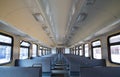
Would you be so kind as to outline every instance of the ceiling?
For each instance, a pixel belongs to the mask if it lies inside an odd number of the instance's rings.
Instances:
[[[11,0],[13,1],[7,0],[0,0],[0,29],[5,31],[10,32],[16,35],[18,35],[33,41],[41,44],[47,46],[70,46],[77,43],[78,44],[89,40],[95,37],[110,31],[115,28],[119,28],[120,30],[120,26],[118,25],[120,21],[120,7],[119,9],[120,0]],[[42,17],[43,18],[39,21],[40,20],[36,20],[35,15],[41,15]]]
[[[107,32],[112,29],[109,28],[112,28],[113,30],[113,26],[112,27],[108,25],[110,25],[118,21],[119,21],[120,15],[120,10],[119,5],[120,1],[118,0],[49,0],[51,1],[45,0],[39,0],[41,6],[45,14],[45,16],[48,20],[49,24],[52,28],[53,33],[55,42],[58,45],[63,45],[61,46],[67,45],[71,45],[77,43],[81,43],[81,42],[90,40],[90,39],[105,33],[106,32]],[[114,26],[119,27],[115,25],[114,25]]]
[[[75,7],[77,6],[75,6],[78,1],[79,0],[39,0],[41,6],[45,14],[47,19],[48,19],[49,24],[52,30],[54,37],[53,37],[55,41],[53,41],[57,44],[64,44],[65,40],[65,36],[67,35],[65,35],[68,30],[67,29],[69,25],[68,26],[69,18],[73,16],[71,16],[72,10],[72,8],[71,10],[72,7],[75,12]]]

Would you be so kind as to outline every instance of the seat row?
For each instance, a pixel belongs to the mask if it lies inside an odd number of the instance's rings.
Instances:
[[[92,59],[82,57],[69,54],[69,55],[67,54],[63,54],[65,55],[61,55],[61,58],[66,61],[63,62],[67,62],[65,64],[69,65],[69,71],[70,77],[120,77],[120,72],[119,74],[120,68],[120,67],[106,67],[106,64],[104,59],[100,60],[93,59],[91,60]],[[49,55],[42,57],[37,57],[32,59],[18,60],[15,61],[15,66],[0,66],[0,77],[51,77],[51,59],[54,62],[56,58],[57,57],[58,57],[57,53],[55,56],[55,54],[53,55]]]
[[[50,77],[51,75],[51,70],[52,66],[51,68],[52,63],[54,60],[54,58],[58,55],[56,54],[50,54],[52,55],[48,55],[43,57],[36,57],[29,59],[22,59],[24,60],[20,59],[16,59],[15,62],[15,66],[22,67],[31,67],[37,65],[41,65],[42,67],[42,75],[45,76]]]
[[[85,68],[80,68],[80,73],[79,77],[120,77],[120,67],[93,67],[87,68],[89,67],[83,67]]]
[[[42,68],[40,67],[36,67],[38,68],[34,67],[18,67],[4,66],[0,66],[0,77],[42,77]]]
[[[68,62],[69,68],[70,76],[79,76],[80,74],[80,69],[78,68],[83,67],[105,67],[106,65],[106,63],[104,59],[99,59],[101,60],[95,59],[91,59],[83,57],[77,56],[78,55],[69,54],[65,54],[63,55],[64,59],[66,59],[67,64]]]

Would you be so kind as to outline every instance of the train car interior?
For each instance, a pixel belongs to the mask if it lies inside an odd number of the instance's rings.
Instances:
[[[0,77],[120,77],[120,0],[0,0]]]

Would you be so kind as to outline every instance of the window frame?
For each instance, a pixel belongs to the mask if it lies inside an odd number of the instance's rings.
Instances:
[[[7,46],[11,46],[11,52],[10,57],[10,61],[4,63],[0,63],[0,65],[8,64],[12,62],[13,58],[12,55],[13,57],[13,52],[14,40],[13,36],[9,35],[5,33],[0,32],[0,36],[1,35],[11,38],[12,42],[11,40],[11,44],[0,42],[0,45]]]
[[[98,41],[100,41],[101,44],[101,40],[99,38],[98,40],[92,41],[91,44],[91,51],[92,55],[91,53],[93,59],[97,59],[98,58],[94,58],[93,48],[94,49],[95,48],[99,48],[100,46],[101,50],[101,60],[102,58],[102,43],[101,45],[93,46],[92,43]]]
[[[20,41],[20,48],[28,48],[28,58],[25,59],[29,59],[30,58],[30,46],[31,46],[31,43],[29,41],[24,41],[24,40]],[[23,45],[21,45],[22,42],[26,42],[26,43],[29,43],[30,46],[23,46]],[[20,53],[19,53],[19,59],[20,59]],[[21,51],[20,52],[21,52]]]
[[[107,44],[108,48],[108,56],[109,62],[115,64],[120,65],[120,63],[114,62],[112,61],[111,50],[110,48],[111,46],[120,45],[120,42],[110,43],[110,39],[109,41],[110,38],[115,36],[120,35],[120,31],[119,33],[113,34],[109,36],[108,35],[107,42],[108,46]]]

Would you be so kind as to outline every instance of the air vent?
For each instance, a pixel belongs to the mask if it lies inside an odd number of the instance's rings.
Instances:
[[[41,13],[37,13],[33,14],[33,15],[37,22],[38,20],[40,23],[44,23],[44,19]]]
[[[80,22],[85,20],[87,16],[87,14],[85,13],[79,13],[78,17],[77,18],[77,23],[81,23]]]
[[[64,44],[56,44],[59,46],[64,46]]]
[[[45,30],[49,28],[46,26],[41,27]]]
[[[87,5],[93,5],[94,4],[96,0],[87,0],[86,6]]]

